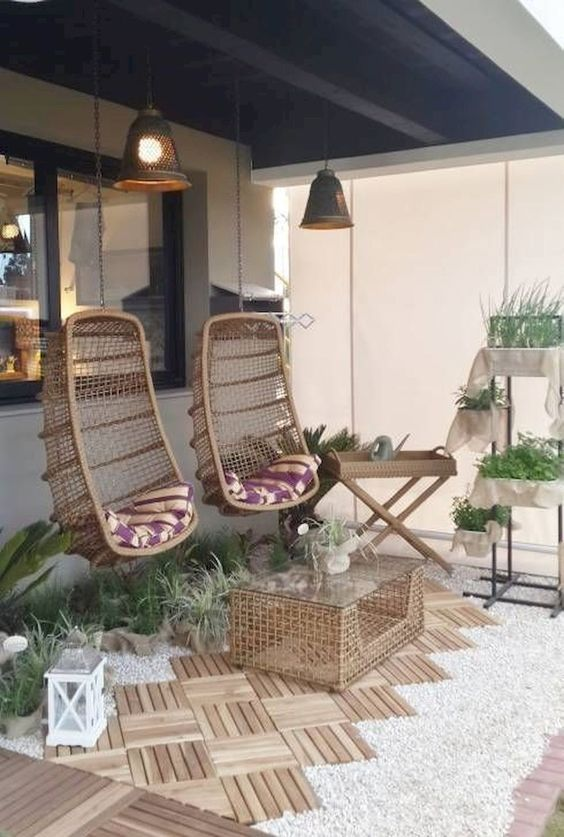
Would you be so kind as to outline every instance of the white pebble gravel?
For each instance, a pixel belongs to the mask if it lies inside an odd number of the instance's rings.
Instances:
[[[512,791],[540,762],[548,737],[564,727],[564,616],[551,620],[547,609],[497,604],[490,612],[503,623],[499,626],[462,631],[477,645],[475,649],[431,655],[453,678],[444,682],[396,687],[418,714],[413,717],[361,723],[356,726],[377,752],[377,759],[361,763],[309,768],[305,771],[323,806],[318,810],[259,824],[257,830],[284,837],[504,837],[512,820]],[[112,653],[105,655],[117,684],[135,683],[174,679],[169,658],[188,653],[186,649],[160,644],[151,656],[141,657],[127,653]],[[457,567],[449,580],[435,568],[428,568],[428,575],[460,593],[464,589],[486,590],[477,570]],[[41,759],[44,750],[41,733],[12,741],[0,736],[0,746]],[[552,601],[555,593],[530,590],[514,593],[539,601]],[[116,712],[112,697],[106,699],[106,714]],[[467,600],[481,606],[481,599]]]
[[[362,734],[377,752],[377,759],[355,764],[309,768],[304,771],[324,805],[321,809],[260,824],[257,828],[280,837],[445,837],[504,837],[512,820],[512,791],[539,763],[549,735],[564,727],[564,616],[551,620],[546,609],[497,604],[490,612],[504,623],[498,627],[463,630],[478,647],[464,651],[432,655],[434,660],[450,673],[452,680],[396,688],[418,713],[415,717],[357,724]],[[476,581],[478,571],[458,568],[450,581],[432,570],[430,574],[459,592],[473,582],[476,590],[486,589]],[[538,596],[541,600],[554,595],[527,590],[526,597]]]

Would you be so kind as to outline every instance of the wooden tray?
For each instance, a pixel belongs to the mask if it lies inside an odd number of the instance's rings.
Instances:
[[[456,461],[441,448],[432,450],[414,451],[400,451],[392,460],[384,461],[371,461],[368,450],[349,452],[339,452],[333,451],[323,458],[323,467],[334,476],[347,479],[364,478],[424,477],[428,476],[443,477],[456,475]]]

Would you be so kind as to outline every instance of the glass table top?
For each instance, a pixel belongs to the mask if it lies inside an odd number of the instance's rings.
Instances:
[[[401,578],[426,564],[425,560],[382,555],[368,560],[356,560],[352,562],[348,571],[336,575],[316,574],[311,566],[297,561],[291,562],[289,568],[279,572],[270,571],[259,573],[240,585],[239,589],[285,597],[342,608],[350,606],[364,597],[378,590],[381,586]]]

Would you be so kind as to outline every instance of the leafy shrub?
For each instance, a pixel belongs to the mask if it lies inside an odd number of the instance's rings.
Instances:
[[[493,388],[485,387],[474,396],[470,396],[467,392],[467,386],[461,386],[456,393],[455,403],[458,409],[484,411],[490,409],[492,405],[504,408],[507,404],[507,400],[505,390],[496,383]]]
[[[558,451],[558,444],[553,440],[536,437],[531,434],[524,434],[520,433],[518,437],[518,444],[510,446],[500,453],[485,455],[478,464],[478,472],[484,478],[515,479],[537,481],[549,481],[558,479],[561,475],[563,460]]]
[[[455,497],[453,501],[453,505],[450,516],[456,528],[468,531],[482,532],[486,532],[486,524],[490,521],[496,521],[502,526],[507,526],[510,515],[510,508],[502,506],[495,506],[489,509],[472,506],[467,497]]]
[[[12,605],[46,580],[52,571],[52,567],[45,570],[31,582],[18,591],[16,588],[27,579],[41,570],[48,559],[68,549],[70,545],[70,534],[61,533],[48,522],[38,521],[19,531],[8,540],[0,550],[0,601],[9,600]]]

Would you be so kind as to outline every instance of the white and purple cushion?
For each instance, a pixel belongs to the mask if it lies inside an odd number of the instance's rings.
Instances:
[[[188,527],[193,517],[193,488],[191,484],[182,482],[164,488],[154,489],[134,499],[125,507],[118,510],[104,509],[105,516],[112,536],[119,546],[135,549],[149,548],[165,543],[181,533]]]
[[[301,497],[310,485],[320,464],[320,457],[302,454],[293,454],[280,457],[258,471],[256,475],[242,479],[233,471],[226,471],[224,475],[229,493],[238,501],[251,505],[271,505],[296,501]]]

